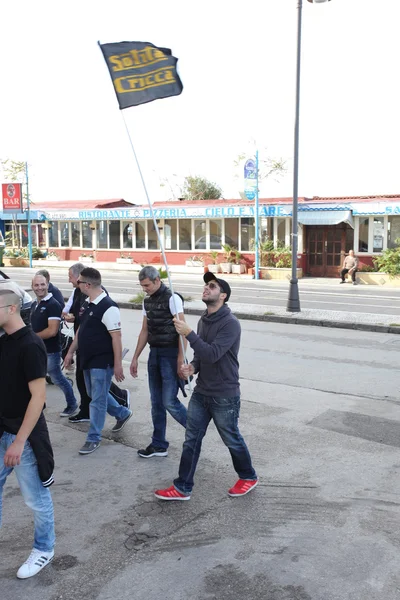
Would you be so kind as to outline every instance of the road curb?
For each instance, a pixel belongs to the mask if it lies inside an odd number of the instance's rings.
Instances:
[[[285,316],[273,315],[262,315],[245,313],[233,310],[232,312],[238,319],[245,320],[280,323],[302,325],[332,328],[383,333],[400,334],[400,327],[394,327],[382,325],[378,325],[363,323],[354,323],[338,321]],[[136,304],[128,302],[118,302],[119,308],[141,310],[142,308],[141,304]],[[186,305],[185,308],[185,314],[196,315],[201,315],[205,312],[200,309],[192,309]]]

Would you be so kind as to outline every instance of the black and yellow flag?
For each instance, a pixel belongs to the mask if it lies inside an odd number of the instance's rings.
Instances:
[[[170,49],[159,48],[150,43],[144,42],[118,42],[120,43],[99,44],[108,67],[114,86],[120,109],[129,107],[180,94],[183,88],[182,84],[176,69],[178,59],[172,56]]]

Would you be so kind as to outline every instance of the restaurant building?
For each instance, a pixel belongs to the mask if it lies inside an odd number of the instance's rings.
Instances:
[[[130,255],[137,263],[160,264],[161,260],[159,245],[149,206],[131,204],[122,199],[106,200],[51,202],[39,202],[31,204],[32,241],[33,245],[55,253],[63,260],[78,260],[79,256],[92,254],[96,260],[114,262],[118,257]],[[304,273],[312,276],[335,277],[346,253],[353,247],[362,264],[371,265],[373,258],[387,248],[394,248],[396,238],[400,238],[400,195],[327,198],[299,198],[298,219],[299,223],[298,262]],[[253,201],[222,200],[190,201],[184,200],[155,203],[153,207],[169,264],[180,265],[193,256],[203,256],[206,265],[210,260],[209,253],[213,250],[221,250],[221,244],[228,244],[238,249],[249,267],[254,264],[255,206]],[[259,200],[260,241],[273,240],[274,246],[291,244],[292,222],[292,198],[268,198]],[[18,233],[19,245],[26,246],[28,242],[26,212],[13,221]],[[12,228],[12,216],[0,212],[0,228],[4,234]]]

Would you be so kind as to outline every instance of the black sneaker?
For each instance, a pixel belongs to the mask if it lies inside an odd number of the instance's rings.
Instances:
[[[129,411],[129,415],[123,419],[117,420],[116,424],[114,426],[111,431],[113,432],[117,432],[121,430],[132,416],[132,411]]]
[[[79,407],[76,405],[75,407],[71,407],[67,406],[60,414],[60,417],[71,417],[76,415],[79,411]]]
[[[69,422],[73,423],[90,422],[90,418],[83,415],[80,412],[76,415],[68,418]]]
[[[93,452],[100,446],[100,442],[85,442],[85,443],[79,451],[79,454],[84,455],[89,454]]]
[[[138,455],[143,458],[149,458],[154,456],[161,457],[167,457],[168,453],[167,449],[164,448],[154,447],[150,444],[146,449],[142,449],[138,450]]]

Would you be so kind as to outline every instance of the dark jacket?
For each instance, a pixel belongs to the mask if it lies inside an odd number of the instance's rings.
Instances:
[[[55,286],[50,282],[49,283],[48,288],[48,292],[52,294],[54,298],[59,304],[60,305],[62,310],[64,309],[65,303],[64,298],[59,288]]]
[[[53,474],[54,470],[54,457],[47,426],[45,418],[42,412],[28,439],[37,461],[39,476],[43,486],[47,487],[51,486],[54,482]],[[4,431],[16,435],[22,424],[24,418],[14,418],[12,419],[3,417],[0,421],[0,439]]]
[[[209,314],[205,312],[200,319],[197,328],[197,334],[193,331],[186,337],[194,352],[194,358],[192,362],[196,373],[199,373],[196,384],[195,391],[206,396],[223,397],[240,396],[238,351],[240,346],[241,327],[239,322],[225,303],[217,312]]]
[[[169,301],[172,295],[170,291],[162,282],[160,288],[153,294],[144,299],[144,308],[146,312],[148,332],[148,342],[151,347],[156,347],[160,348],[169,347],[178,347],[179,343],[179,336],[176,331],[173,322],[173,316],[169,307]]]

